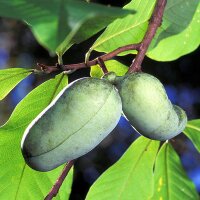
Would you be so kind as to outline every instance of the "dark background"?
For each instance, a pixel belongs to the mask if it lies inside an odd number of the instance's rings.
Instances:
[[[197,50],[174,61],[170,62],[156,62],[146,57],[142,65],[143,71],[151,74],[157,77],[164,85],[170,100],[175,104],[177,104],[185,110],[190,120],[200,118],[200,80],[199,76],[200,72],[200,47]],[[112,133],[97,147],[89,153],[77,160],[75,164],[75,170],[74,181],[72,191],[71,200],[83,200],[90,186],[106,169],[117,161],[130,145],[139,135],[133,129],[126,120],[122,117],[118,125]],[[8,19],[0,19],[0,69],[14,67],[35,68],[37,62],[49,65],[53,65],[57,62],[57,58],[50,55],[44,48],[39,45],[28,28],[23,23]],[[170,141],[177,151],[180,156],[184,167],[188,175],[193,181],[200,193],[200,157],[193,145],[182,133]],[[4,124],[19,101],[30,91],[38,85],[56,74],[43,76],[32,75],[24,80],[2,101],[0,101],[0,125]],[[99,34],[78,45],[74,45],[64,56],[64,64],[83,62],[85,53],[86,53]],[[89,76],[89,69],[81,69],[70,76],[70,81],[83,76]],[[127,56],[114,58],[129,66],[130,65],[134,55],[127,55]],[[122,6],[129,1],[106,1],[102,0],[97,2],[118,6]],[[94,53],[91,58],[101,54]]]

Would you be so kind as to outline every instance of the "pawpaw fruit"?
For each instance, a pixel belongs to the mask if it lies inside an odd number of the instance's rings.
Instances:
[[[63,89],[45,110],[40,113],[26,129],[21,143],[22,153],[27,164],[32,168],[39,171],[49,171],[70,160],[75,159],[87,153],[97,146],[116,126],[120,118],[122,110],[122,106],[121,99],[115,87],[107,81],[95,78],[81,78]]]
[[[111,82],[115,84],[118,89],[120,95],[122,100],[122,109],[124,114],[132,126],[142,135],[151,139],[158,140],[162,141],[170,139],[174,137],[183,131],[185,127],[187,122],[187,118],[186,114],[183,109],[171,103],[161,82],[155,77],[149,74],[140,72],[128,74],[122,77],[114,76],[113,72],[103,77],[108,80],[112,80]]]

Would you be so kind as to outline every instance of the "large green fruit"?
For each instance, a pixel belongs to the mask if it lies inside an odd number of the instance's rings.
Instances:
[[[151,139],[159,140],[163,141],[171,138],[177,135],[182,132],[186,125],[187,119],[185,112],[179,107],[172,104],[168,98],[165,90],[162,84],[158,79],[153,76],[146,73],[133,73],[127,75],[123,77],[116,77],[114,81],[113,74],[106,77],[109,80],[111,76],[112,82],[115,82],[122,100],[123,111],[125,115],[132,125],[140,134],[145,136]]]
[[[116,126],[120,118],[122,110],[121,98],[113,85],[108,82],[109,81],[93,78],[84,78],[74,82],[62,90],[49,106],[41,113],[35,119],[28,127],[25,132],[22,141],[22,153],[28,165],[34,169],[41,171],[48,171],[70,160],[75,159],[87,153],[97,146]]]

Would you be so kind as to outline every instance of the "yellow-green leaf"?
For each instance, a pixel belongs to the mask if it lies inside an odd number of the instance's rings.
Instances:
[[[116,60],[107,60],[109,61],[105,61],[105,63],[106,67],[109,72],[115,72],[117,76],[122,76],[128,71],[128,67]],[[99,65],[95,65],[93,66],[92,66],[90,71],[90,75],[93,77],[101,78],[104,74],[100,66]]]
[[[32,91],[17,105],[7,123],[0,127],[0,169],[1,173],[0,180],[0,199],[4,200],[30,200],[43,199],[47,194],[58,177],[62,169],[62,166],[52,171],[44,173],[35,171],[25,164],[25,162],[21,153],[20,143],[24,131],[28,125],[52,100],[58,93],[62,88],[66,86],[68,81],[67,76],[62,73],[58,75],[53,79],[47,81],[36,88]],[[62,186],[60,191],[56,198],[58,200],[67,200],[70,194],[72,181],[72,170],[69,174],[67,179]]]
[[[92,186],[89,191],[87,195],[86,200],[106,200],[110,199],[115,200],[147,200],[152,193],[153,187],[153,169],[154,163],[158,149],[159,145],[159,141],[150,140],[141,136],[141,137],[134,142],[120,159],[112,166],[102,174]]]
[[[160,150],[156,159],[155,169],[154,174],[154,194],[151,200],[198,200],[199,198],[198,194],[193,183],[192,182],[187,176],[181,164],[179,157],[173,148],[169,143],[165,143]]]
[[[0,70],[0,100],[1,100],[8,95],[9,92],[21,81],[26,78],[26,77],[32,73],[32,70],[28,69],[20,68],[8,68],[10,69],[6,69]]]

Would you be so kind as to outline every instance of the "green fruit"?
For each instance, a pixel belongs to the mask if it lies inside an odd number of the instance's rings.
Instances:
[[[28,165],[34,169],[40,171],[49,171],[70,160],[75,159],[87,153],[97,146],[116,126],[121,116],[122,108],[120,96],[114,86],[108,82],[109,81],[93,78],[84,78],[74,82],[62,90],[49,106],[41,113],[35,119],[28,127],[25,132],[22,141],[22,153]]]
[[[159,140],[163,141],[171,138],[177,135],[183,131],[187,122],[187,117],[184,111],[180,107],[173,105],[168,98],[165,90],[161,82],[156,78],[146,73],[133,73],[127,75],[123,77],[116,77],[115,82],[119,91],[122,101],[122,108],[125,115],[130,122],[133,127],[142,135],[147,137],[151,139]]]

